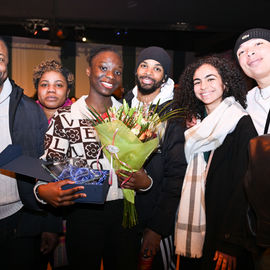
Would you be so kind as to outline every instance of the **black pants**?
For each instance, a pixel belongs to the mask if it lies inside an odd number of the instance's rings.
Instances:
[[[104,270],[137,270],[137,255],[139,250],[138,241],[134,238],[137,234],[132,233],[136,228],[128,229],[124,229],[122,226],[123,208],[123,200],[107,201],[104,205],[84,204],[76,204],[70,213],[67,217],[67,230],[66,239],[68,260],[72,269],[84,269],[99,270],[100,268],[101,259],[103,259]]]
[[[42,261],[44,259],[40,251],[40,235],[34,236],[26,236],[18,235],[17,229],[21,220],[20,218],[23,210],[21,210],[11,216],[4,219],[0,220],[0,269],[11,270],[16,269],[25,270],[23,269],[32,270],[36,270],[45,269]]]

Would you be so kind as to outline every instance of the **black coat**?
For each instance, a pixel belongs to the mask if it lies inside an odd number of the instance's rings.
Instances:
[[[23,154],[36,158],[38,158],[43,154],[44,136],[48,126],[48,122],[44,113],[40,107],[36,103],[36,102],[23,94],[23,90],[11,80],[12,87],[12,91],[10,96],[9,115],[10,134],[11,134],[12,143],[21,146]],[[17,229],[19,235],[36,235],[42,232],[57,232],[61,231],[61,220],[44,209],[36,200],[33,192],[33,188],[35,183],[35,179],[21,175],[16,175],[20,198],[24,205],[21,215],[19,227]]]
[[[186,162],[184,152],[184,129],[182,123],[182,118],[169,120],[166,129],[164,137],[159,147],[149,158],[144,165],[144,167],[153,180],[153,186],[148,192],[137,192],[135,202],[140,224],[144,228],[149,228],[164,237],[173,234],[175,225],[175,217],[180,198],[181,190],[186,168]],[[131,91],[125,97],[126,101],[130,104],[133,97],[134,97]],[[158,111],[159,111],[166,103],[160,105]]]
[[[240,267],[240,262],[245,254],[245,249],[248,245],[247,220],[247,211],[248,203],[244,191],[243,178],[246,172],[248,164],[248,147],[250,139],[258,135],[257,133],[250,117],[251,116],[243,116],[232,133],[227,135],[222,145],[215,150],[208,173],[206,183],[205,199],[206,209],[206,233],[203,254],[204,269],[208,270],[213,268],[213,258],[216,250],[238,257],[239,262],[238,266]]]
[[[251,208],[249,212],[249,222],[252,235],[257,237],[255,238],[257,246],[264,248],[270,248],[270,198],[269,194],[270,188],[270,183],[269,179],[270,173],[270,134],[265,134],[255,138],[250,141],[249,150],[249,164],[247,173],[244,180],[245,184],[245,188],[247,195]]]

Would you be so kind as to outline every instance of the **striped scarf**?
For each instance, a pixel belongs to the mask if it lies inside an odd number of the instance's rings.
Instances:
[[[240,104],[235,101],[234,97],[226,97],[219,105],[216,109],[199,123],[185,132],[185,153],[188,164],[184,180],[175,231],[175,236],[176,254],[193,258],[200,258],[202,254],[206,228],[205,203],[205,188],[207,173],[207,164],[204,158],[204,152],[213,151],[221,145],[228,134],[234,130],[240,118],[247,114]]]

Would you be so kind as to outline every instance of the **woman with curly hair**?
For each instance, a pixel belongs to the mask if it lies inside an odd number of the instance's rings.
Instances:
[[[64,67],[58,62],[54,60],[48,60],[40,63],[34,70],[33,77],[33,81],[36,91],[37,91],[35,97],[37,98],[37,102],[42,108],[49,122],[52,117],[58,108],[66,106],[70,106],[72,103],[68,96],[70,92],[74,87],[74,77],[72,73],[68,69]]]
[[[238,68],[225,59],[214,56],[210,56],[198,60],[186,68],[180,78],[179,87],[176,91],[175,98],[178,105],[186,109],[186,121],[196,120],[196,124],[185,132],[185,153],[188,165],[183,185],[176,226],[176,253],[185,257],[194,258],[200,258],[200,269],[230,270],[241,269],[252,269],[252,259],[246,249],[248,242],[245,228],[246,222],[246,213],[248,207],[243,188],[243,177],[246,171],[248,162],[248,148],[249,140],[257,135],[255,128],[250,117],[245,111],[246,103],[246,89],[244,80]]]
[[[48,60],[42,62],[34,68],[33,77],[33,81],[36,92],[34,97],[36,101],[40,106],[43,110],[48,120],[49,124],[54,114],[59,108],[72,105],[72,103],[68,96],[70,92],[74,87],[74,76],[68,69],[64,67],[58,62],[54,60]],[[65,257],[65,253],[64,236],[61,237],[61,245],[58,249],[62,248],[63,252],[57,252],[55,256],[58,256],[56,261],[58,260],[63,262],[67,264]],[[58,239],[58,235],[51,235],[51,241],[54,240],[56,246]],[[51,259],[48,257],[54,254],[48,254],[46,258]],[[63,230],[65,227],[64,222],[63,224]]]

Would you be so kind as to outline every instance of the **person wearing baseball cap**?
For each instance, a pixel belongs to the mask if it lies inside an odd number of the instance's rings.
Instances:
[[[258,85],[248,92],[247,97],[247,110],[253,121],[259,135],[263,135],[264,131],[266,119],[270,108],[270,29],[255,28],[246,31],[239,36],[235,44],[234,52],[242,69],[247,76],[255,80]],[[270,133],[268,129],[266,133]]]
[[[138,269],[145,269],[143,264],[152,261],[151,269],[156,270],[164,270],[175,269],[173,235],[175,223],[175,217],[180,197],[182,184],[186,167],[186,163],[184,153],[184,129],[180,118],[169,120],[164,130],[163,136],[158,150],[153,153],[144,166],[145,171],[141,173],[141,179],[145,179],[150,178],[152,183],[145,190],[137,189],[135,202],[139,221],[135,234],[140,250],[136,251],[141,254]],[[137,57],[137,63],[135,67],[135,78],[136,84],[134,88],[125,95],[125,99],[130,106],[136,107],[140,104],[144,104],[147,108],[151,103],[158,104],[158,112],[167,105],[164,111],[168,110],[172,107],[170,103],[173,99],[174,93],[174,81],[169,77],[171,65],[171,59],[168,53],[161,47],[154,46],[143,49]],[[136,186],[139,180],[134,172],[124,188],[136,189]],[[119,175],[120,180],[121,182],[121,175]]]

